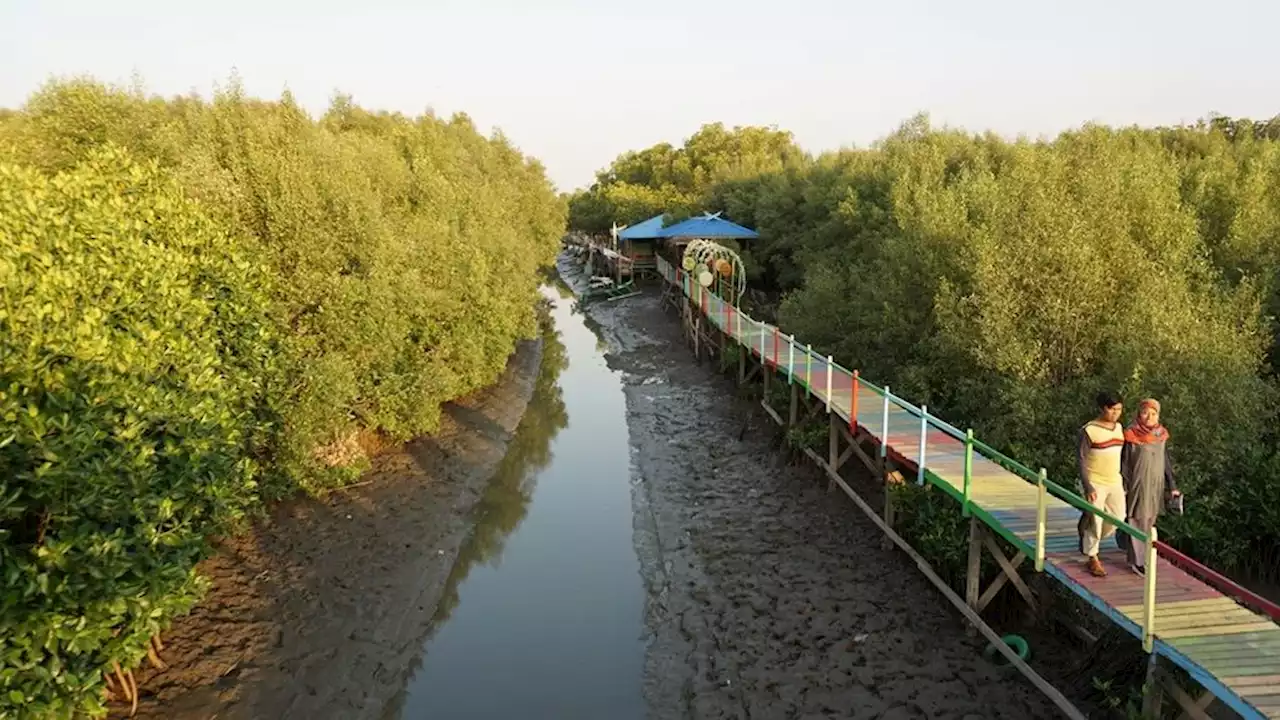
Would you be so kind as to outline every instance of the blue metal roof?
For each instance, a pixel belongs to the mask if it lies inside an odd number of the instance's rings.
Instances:
[[[658,215],[626,228],[618,233],[618,240],[641,240],[656,239],[661,237],[660,232],[663,227],[663,223],[664,215],[660,214]]]
[[[690,238],[755,239],[760,235],[755,231],[719,217],[719,213],[713,214],[707,213],[700,217],[690,218],[660,230],[657,236],[661,238]]]

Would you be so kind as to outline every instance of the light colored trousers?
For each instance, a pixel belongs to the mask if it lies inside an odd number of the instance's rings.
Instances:
[[[1115,533],[1115,526],[1096,515],[1091,515],[1082,521],[1081,545],[1083,554],[1088,557],[1096,556],[1099,552],[1101,541]],[[1125,492],[1122,485],[1094,485],[1097,496],[1093,504],[1111,516],[1117,518],[1124,518],[1126,514]]]

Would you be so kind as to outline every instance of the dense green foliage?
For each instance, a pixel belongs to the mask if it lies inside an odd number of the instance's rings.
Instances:
[[[599,233],[607,231],[615,221],[626,226],[664,212],[676,220],[695,212],[703,203],[706,196],[722,184],[741,178],[750,178],[781,171],[804,161],[803,153],[795,146],[791,133],[770,129],[750,127],[726,130],[721,123],[705,125],[679,148],[664,143],[642,151],[624,153],[605,171],[598,174],[597,181],[591,188],[574,194],[569,201],[569,225],[582,232]]]
[[[225,532],[267,498],[340,484],[363,467],[362,433],[404,438],[436,428],[440,404],[495,380],[518,339],[536,333],[537,269],[554,259],[566,212],[540,167],[498,136],[485,139],[464,116],[446,120],[366,112],[342,97],[317,121],[291,103],[249,100],[234,87],[208,103],[197,98],[157,99],[80,80],[46,86],[19,111],[0,114],[0,417],[0,575],[0,717],[68,717],[78,711],[101,712],[103,668],[137,665],[149,637],[191,604],[201,588],[194,567],[212,535]]]
[[[1189,499],[1187,516],[1162,520],[1166,536],[1205,559],[1231,567],[1274,571],[1280,559],[1280,471],[1274,427],[1277,386],[1269,364],[1280,298],[1280,122],[1258,123],[1220,118],[1194,126],[1146,130],[1088,126],[1046,142],[1015,141],[931,127],[919,116],[873,147],[832,152],[753,175],[738,175],[702,188],[693,203],[760,230],[762,238],[750,248],[755,284],[784,293],[779,319],[785,329],[957,424],[973,426],[981,439],[1073,486],[1076,429],[1092,414],[1091,399],[1100,388],[1116,388],[1133,405],[1145,395],[1163,400],[1178,478]],[[573,201],[609,196],[615,170]],[[647,155],[633,152],[614,165],[630,166]]]

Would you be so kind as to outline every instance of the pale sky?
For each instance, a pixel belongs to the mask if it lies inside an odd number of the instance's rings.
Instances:
[[[194,89],[205,94],[237,68],[249,93],[276,98],[285,87],[317,114],[336,90],[349,93],[363,106],[415,113],[432,106],[439,114],[466,111],[484,131],[497,126],[525,152],[542,159],[560,190],[584,186],[620,152],[666,141],[678,144],[706,122],[770,125],[793,131],[802,146],[812,151],[872,143],[918,111],[928,111],[936,124],[1035,136],[1094,121],[1116,124],[1167,124],[1194,120],[1211,112],[1259,118],[1280,114],[1280,57],[1274,50],[1280,2],[1235,2],[1214,8],[1203,2],[1129,0],[916,2],[885,0],[649,0],[623,3],[610,0],[426,0],[416,3],[385,0],[221,0],[199,4],[172,0],[0,0],[0,106],[15,107],[51,75],[89,74],[108,82],[127,82],[137,72],[150,91],[169,96]]]

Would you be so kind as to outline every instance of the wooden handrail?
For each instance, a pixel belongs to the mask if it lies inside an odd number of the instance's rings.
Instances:
[[[1280,623],[1280,605],[1261,596],[1161,541],[1154,542],[1159,555],[1164,557],[1172,564],[1200,579],[1226,595],[1234,596],[1256,611],[1264,613],[1274,620]]]

